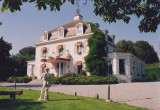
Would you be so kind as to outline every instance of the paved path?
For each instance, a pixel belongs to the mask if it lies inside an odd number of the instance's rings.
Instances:
[[[146,107],[155,110],[160,110],[160,81],[156,82],[146,82],[130,83],[112,84],[111,87],[111,98],[113,101],[117,101],[121,103],[126,103],[132,105],[142,107]],[[103,99],[107,99],[108,89],[108,85],[52,85],[52,88],[51,86],[50,91],[59,92],[67,94],[72,94],[73,96],[76,91],[79,96],[95,97],[95,94],[99,94],[99,97]],[[27,89],[31,89],[40,90],[42,86],[42,84],[32,84],[26,83],[28,84],[20,83],[18,85],[17,83],[17,88]],[[0,82],[0,86],[13,87],[14,87],[14,83],[10,83]]]

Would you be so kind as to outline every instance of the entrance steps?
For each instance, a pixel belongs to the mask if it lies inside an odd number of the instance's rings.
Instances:
[[[124,75],[117,74],[113,76],[116,76],[118,82],[132,82],[132,76],[130,75],[125,75]]]
[[[43,80],[41,79],[36,79],[31,81],[30,80],[29,84],[42,84],[43,82]]]

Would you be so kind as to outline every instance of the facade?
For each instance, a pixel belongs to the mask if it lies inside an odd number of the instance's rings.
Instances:
[[[44,31],[41,36],[39,42],[35,43],[36,47],[36,52],[35,61],[28,61],[27,74],[29,76],[36,76],[38,79],[40,76],[44,71],[44,67],[50,68],[50,73],[55,75],[53,76],[63,76],[65,73],[72,72],[79,74],[81,69],[85,70],[85,64],[84,57],[88,54],[89,48],[87,45],[87,39],[94,33],[92,33],[90,24],[82,20],[82,16],[78,14],[74,16],[74,20],[69,23],[50,31]],[[119,59],[117,58],[122,57],[126,58],[125,56],[127,56],[127,58],[125,62],[132,62],[132,60],[137,59],[135,60],[142,63],[144,68],[144,62],[143,62],[134,56],[130,54],[124,54],[116,53],[115,36],[113,35],[108,35],[108,32],[104,30],[105,31],[102,31],[105,35],[107,43],[106,48],[106,52],[109,53],[107,57],[113,60],[113,68],[112,66],[113,72],[113,76],[115,73],[115,75],[119,74],[118,67],[117,65],[118,61],[114,59]],[[132,67],[130,67],[131,65],[130,63],[128,68],[128,66],[126,66],[127,68],[125,72],[127,72],[126,75],[128,74],[132,75],[135,73],[130,72]],[[97,23],[96,27],[98,28],[99,26]],[[89,73],[86,74],[89,75]]]

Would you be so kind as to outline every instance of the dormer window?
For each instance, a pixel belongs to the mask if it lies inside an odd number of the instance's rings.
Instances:
[[[64,28],[62,27],[60,28],[59,28],[58,32],[59,30],[59,37],[63,38],[64,36]]]
[[[44,40],[48,40],[48,32],[46,30],[43,34],[44,38],[43,36]]]
[[[83,25],[84,24],[81,23],[77,24],[77,34],[83,34]]]

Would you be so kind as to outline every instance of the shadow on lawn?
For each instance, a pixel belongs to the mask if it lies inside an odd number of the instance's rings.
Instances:
[[[85,100],[83,99],[56,99],[54,100],[48,100],[51,101],[66,101],[64,100],[69,101],[70,100],[71,101],[76,100],[74,101],[79,100]]]
[[[46,108],[45,107],[40,105],[44,102],[35,102],[34,100],[30,99],[17,99],[13,101],[6,99],[1,99],[0,102],[0,110],[35,110],[33,109],[37,110],[41,110]]]

